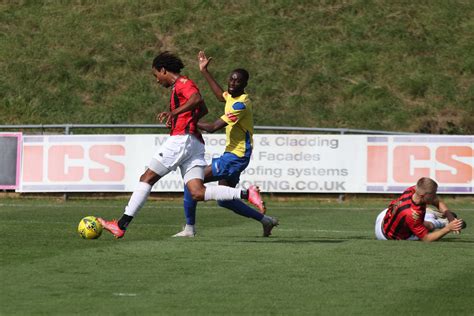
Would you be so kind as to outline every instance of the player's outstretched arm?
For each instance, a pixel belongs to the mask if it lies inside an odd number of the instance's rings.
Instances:
[[[452,231],[454,232],[458,232],[461,230],[463,222],[462,219],[455,219],[444,227],[443,228],[427,234],[422,238],[422,241],[429,242],[435,241],[440,239],[450,232]]]
[[[214,132],[223,128],[228,124],[220,118],[213,123],[203,122],[199,121],[197,125],[200,129],[205,131],[209,133],[214,133]]]
[[[449,209],[448,207],[443,201],[437,200],[435,205],[438,209],[440,213],[441,213],[447,218],[449,222],[451,222],[456,218]]]
[[[222,95],[224,91],[214,78],[209,72],[207,68],[209,64],[213,57],[207,58],[203,50],[198,53],[199,68],[212,90],[217,99],[222,102],[226,102],[223,96]]]

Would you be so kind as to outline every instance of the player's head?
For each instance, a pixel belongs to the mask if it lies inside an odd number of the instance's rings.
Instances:
[[[232,71],[229,76],[228,83],[228,93],[235,97],[242,95],[244,92],[244,90],[247,85],[249,78],[249,73],[244,69],[239,68]]]
[[[421,197],[423,201],[423,202],[428,203],[432,202],[437,199],[436,191],[437,193],[438,184],[433,180],[431,178],[423,177],[418,180],[416,186],[416,191],[417,195]]]
[[[173,79],[175,75],[179,74],[184,67],[184,65],[180,58],[171,53],[167,51],[164,51],[154,58],[152,66],[153,74],[157,80],[158,83],[165,87],[168,87],[172,85],[174,81]]]

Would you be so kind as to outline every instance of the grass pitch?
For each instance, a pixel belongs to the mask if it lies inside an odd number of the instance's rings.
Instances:
[[[183,315],[267,314],[296,315],[396,315],[411,314],[440,315],[444,314],[473,315],[474,276],[471,269],[474,259],[474,235],[470,224],[474,222],[474,208],[470,199],[449,199],[447,204],[469,223],[462,235],[449,235],[440,242],[429,244],[418,242],[374,240],[373,229],[375,217],[388,201],[353,200],[342,203],[310,200],[286,201],[269,200],[269,215],[278,216],[281,223],[270,238],[261,237],[261,225],[217,206],[214,202],[200,204],[198,211],[198,236],[193,239],[178,239],[169,237],[179,231],[184,221],[180,201],[149,201],[130,227],[124,239],[116,240],[106,232],[97,240],[82,240],[76,232],[78,221],[85,215],[119,217],[126,200],[73,200],[65,203],[52,200],[4,199],[0,201],[1,266],[0,315],[44,314],[49,315],[89,314]]]

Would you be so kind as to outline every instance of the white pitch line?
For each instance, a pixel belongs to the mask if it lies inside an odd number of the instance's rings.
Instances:
[[[114,296],[130,297],[134,297],[138,295],[135,293],[113,293]]]

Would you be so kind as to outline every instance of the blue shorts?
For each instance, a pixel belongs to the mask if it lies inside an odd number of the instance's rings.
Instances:
[[[248,165],[250,161],[250,157],[239,157],[234,154],[226,152],[218,158],[213,158],[211,164],[213,177],[208,181],[214,181],[223,179],[228,181],[229,185],[233,186],[237,185],[240,179],[240,175],[245,169]]]

